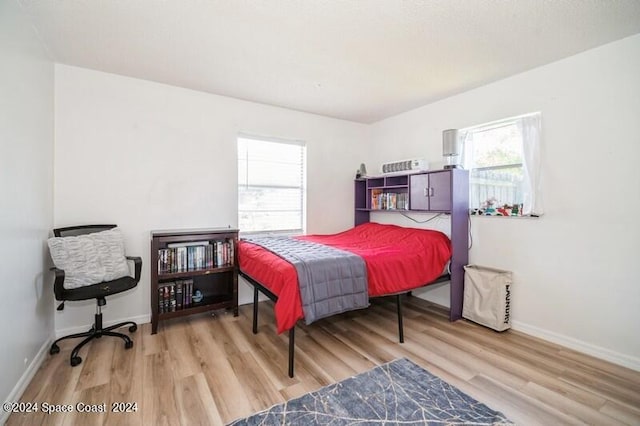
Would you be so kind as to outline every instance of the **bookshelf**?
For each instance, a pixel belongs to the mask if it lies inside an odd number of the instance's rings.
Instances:
[[[355,225],[369,221],[369,213],[372,211],[404,211],[409,210],[409,175],[397,175],[377,177],[361,178],[355,180]]]
[[[237,252],[238,230],[227,228],[211,228],[207,229],[165,230],[151,231],[151,290],[152,334],[156,334],[159,322],[170,319],[220,309],[232,309],[235,316],[238,316],[238,271]],[[199,290],[203,298],[199,300],[192,297]]]

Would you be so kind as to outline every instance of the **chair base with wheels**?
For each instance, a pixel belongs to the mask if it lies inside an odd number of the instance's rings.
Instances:
[[[94,316],[94,322],[91,328],[85,332],[73,334],[59,338],[52,343],[49,352],[52,356],[60,352],[59,341],[75,338],[85,338],[76,345],[70,354],[70,366],[78,366],[83,361],[79,355],[80,349],[92,340],[107,336],[117,337],[123,339],[125,349],[133,348],[133,342],[129,336],[113,330],[129,325],[129,332],[134,333],[137,329],[137,324],[131,320],[112,325],[108,327],[103,327],[102,307],[106,305],[106,296],[122,292],[135,287],[140,280],[142,261],[140,257],[131,257],[127,256],[126,259],[134,262],[135,277],[127,276],[113,280],[72,289],[68,289],[63,286],[65,275],[65,271],[58,268],[52,268],[55,274],[54,291],[57,300],[62,301],[56,310],[63,310],[66,301],[96,299],[96,312]],[[83,235],[115,228],[115,225],[90,225],[74,227],[55,229],[54,236],[59,237]]]
[[[133,347],[133,341],[125,334],[113,331],[119,328],[129,325],[129,332],[134,333],[137,329],[137,324],[131,321],[123,322],[104,328],[102,325],[102,316],[101,307],[106,304],[106,299],[97,299],[95,319],[94,324],[89,331],[65,336],[56,340],[51,346],[49,352],[52,355],[59,353],[60,349],[57,343],[65,339],[85,337],[71,352],[70,361],[70,366],[77,366],[82,362],[82,358],[78,354],[81,348],[86,344],[93,339],[101,338],[103,335],[108,336],[119,337],[124,340],[124,344],[125,349],[129,349]]]

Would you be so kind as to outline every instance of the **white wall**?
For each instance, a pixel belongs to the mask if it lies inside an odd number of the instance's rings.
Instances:
[[[63,65],[56,65],[55,226],[94,222],[116,222],[124,229],[129,253],[144,256],[143,280],[135,291],[111,298],[105,312],[106,322],[132,317],[147,318],[149,311],[149,233],[150,229],[237,225],[235,143],[238,132],[306,140],[308,144],[309,203],[308,232],[333,232],[352,225],[352,178],[356,168],[363,160],[372,171],[383,161],[425,156],[435,163],[440,161],[442,129],[464,127],[533,111],[543,112],[543,185],[546,215],[538,219],[504,219],[473,217],[471,262],[514,270],[513,327],[640,370],[639,310],[640,284],[633,266],[639,253],[640,226],[634,215],[640,208],[640,171],[636,163],[640,153],[640,36],[634,36],[406,113],[369,126],[361,125]],[[56,313],[57,332],[91,322],[93,302]],[[447,287],[440,286],[425,296],[446,303]],[[242,289],[241,303],[251,300],[246,288]],[[397,221],[391,216],[380,216],[380,221]]]
[[[143,256],[143,273],[141,282],[135,290],[109,298],[104,313],[106,323],[126,318],[147,319],[150,312],[149,293],[149,231],[155,229],[237,226],[237,168],[236,139],[239,132],[307,141],[308,166],[308,201],[307,230],[312,233],[337,232],[353,225],[353,188],[351,183],[362,158],[368,126],[213,95],[64,65],[56,65],[55,195],[54,220],[56,226],[88,223],[115,222],[124,230],[128,254]],[[94,301],[69,303],[65,311],[56,313],[56,331],[60,333],[93,321]],[[252,301],[252,292],[242,285],[239,303]]]
[[[48,270],[48,253],[46,249],[46,240],[52,227],[53,207],[52,181],[53,175],[53,65],[47,58],[28,19],[15,0],[0,2],[0,236],[0,257],[2,264],[0,271],[0,285],[2,289],[0,300],[0,372],[0,400],[5,401],[16,396],[29,379],[24,377],[33,361],[53,336],[53,279]],[[4,415],[0,414],[0,423]]]
[[[542,111],[543,135],[542,151],[543,193],[546,214],[538,219],[505,219],[486,217],[472,217],[473,245],[469,262],[512,270],[515,274],[512,316],[515,328],[640,370],[640,277],[635,269],[640,253],[640,222],[636,216],[640,208],[640,34],[619,41],[373,124],[375,163],[424,155],[433,162],[441,162],[441,131],[448,128],[460,128],[534,111]],[[441,287],[423,296],[448,304],[448,288]],[[400,220],[385,216],[381,220]]]

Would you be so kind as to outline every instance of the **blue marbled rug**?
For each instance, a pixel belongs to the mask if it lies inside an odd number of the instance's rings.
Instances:
[[[244,419],[237,420],[230,424],[235,426],[244,425],[396,425],[508,425],[512,424],[502,413],[495,411],[406,359],[399,359],[331,385],[320,389],[253,415]]]

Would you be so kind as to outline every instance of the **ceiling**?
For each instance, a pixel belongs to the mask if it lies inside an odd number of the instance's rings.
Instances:
[[[55,62],[93,69],[231,97],[359,122],[370,123],[627,36],[640,32],[640,0],[232,0],[18,0],[32,20],[39,35]]]

